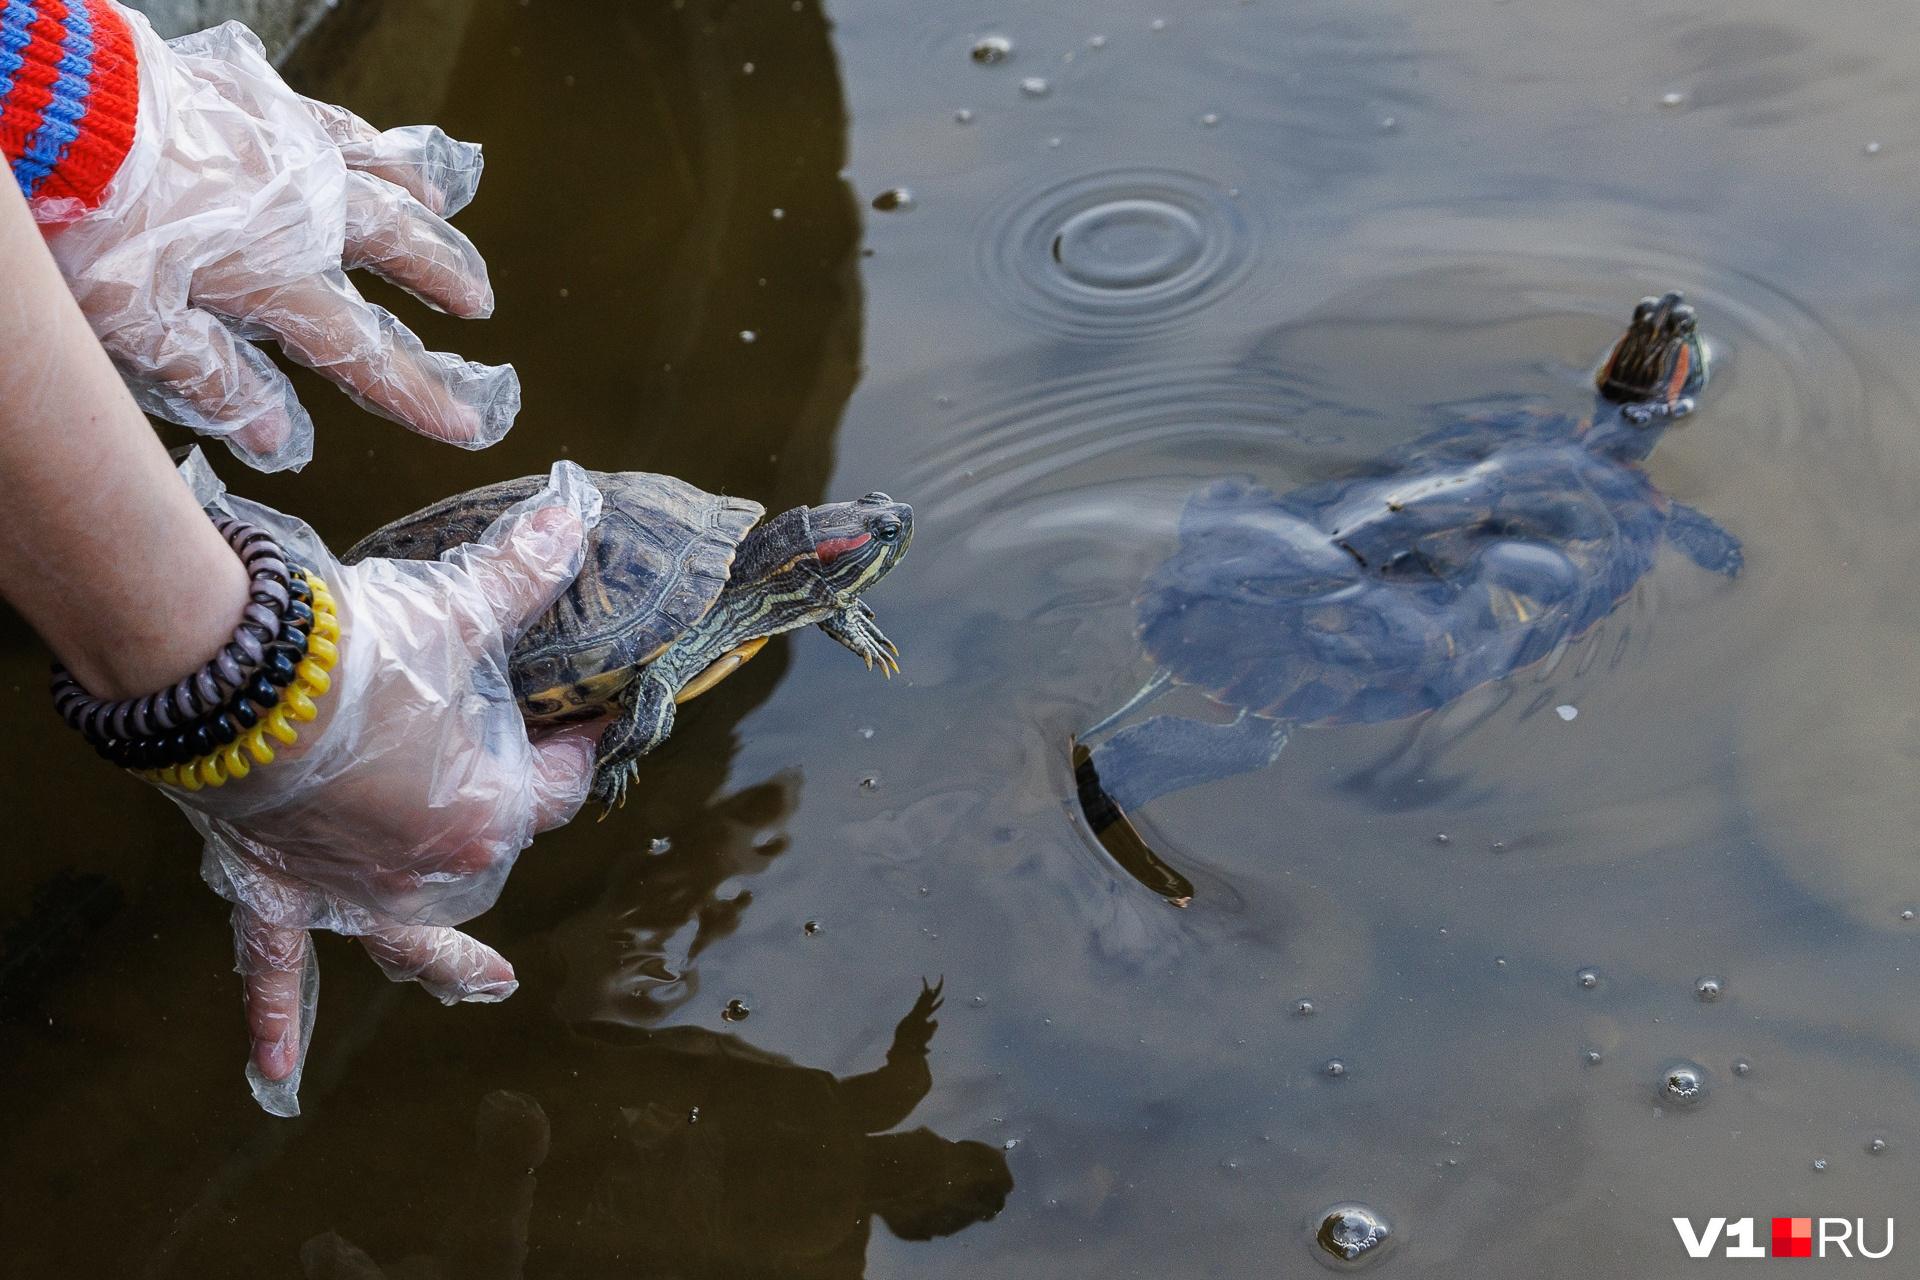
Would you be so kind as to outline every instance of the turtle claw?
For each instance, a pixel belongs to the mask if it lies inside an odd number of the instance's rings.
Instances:
[[[898,649],[873,621],[872,610],[857,598],[849,607],[821,622],[822,629],[861,658],[870,671],[876,666],[889,678],[899,672]]]
[[[597,779],[590,795],[601,802],[602,809],[597,821],[604,822],[615,810],[624,808],[628,795],[628,788],[638,777],[638,760],[630,761],[604,782]]]

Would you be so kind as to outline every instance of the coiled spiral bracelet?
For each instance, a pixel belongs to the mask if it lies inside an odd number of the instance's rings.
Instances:
[[[56,709],[104,758],[149,780],[194,791],[219,786],[275,759],[270,739],[289,747],[299,738],[293,722],[311,722],[318,714],[314,699],[328,692],[340,631],[333,598],[319,576],[292,562],[267,532],[238,520],[214,516],[215,526],[246,565],[251,596],[232,638],[212,660],[174,686],[139,698],[111,702],[92,696],[61,664],[55,663],[50,687]]]

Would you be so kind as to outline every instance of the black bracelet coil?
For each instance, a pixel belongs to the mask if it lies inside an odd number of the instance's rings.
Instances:
[[[53,665],[50,689],[57,712],[105,758],[124,768],[149,769],[184,763],[233,741],[276,705],[306,652],[314,620],[313,595],[303,570],[293,565],[268,532],[235,519],[213,516],[214,524],[248,569],[250,597],[231,641],[197,671],[171,687],[137,698],[110,702],[90,695],[61,663]]]

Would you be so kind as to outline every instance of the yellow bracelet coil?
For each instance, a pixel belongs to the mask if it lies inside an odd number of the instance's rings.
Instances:
[[[323,580],[309,571],[304,575],[311,593],[314,620],[308,636],[307,652],[295,666],[295,679],[282,690],[278,704],[260,716],[259,723],[232,742],[185,763],[139,772],[144,779],[193,791],[224,785],[229,779],[245,778],[254,766],[270,764],[276,756],[269,739],[289,747],[299,740],[294,722],[311,722],[319,714],[314,700],[330,691],[330,672],[338,658],[339,627],[334,599]]]

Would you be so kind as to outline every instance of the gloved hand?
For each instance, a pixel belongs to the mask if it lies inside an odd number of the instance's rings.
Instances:
[[[312,423],[286,378],[252,342],[274,338],[290,357],[333,380],[364,408],[461,447],[481,448],[503,437],[519,408],[519,386],[511,365],[486,366],[426,349],[392,314],[363,300],[343,272],[366,267],[437,308],[464,317],[488,316],[494,304],[484,263],[472,244],[443,220],[470,201],[482,170],[480,150],[426,126],[378,132],[349,112],[296,95],[267,62],[259,39],[237,22],[164,43],[140,15],[108,1],[91,7],[97,27],[123,21],[138,59],[138,113],[130,146],[95,208],[50,185],[30,201],[63,273],[94,330],[147,412],[225,439],[236,454],[262,470],[297,468],[312,455]],[[96,32],[96,67],[106,58],[116,29]],[[93,109],[106,113],[104,82]]]
[[[182,469],[203,505],[263,528],[330,589],[339,617],[338,656],[314,721],[300,728],[299,740],[241,778],[195,791],[165,787],[205,838],[202,877],[233,906],[238,968],[245,978],[253,1051],[247,1074],[256,1099],[274,1115],[298,1114],[297,1092],[317,998],[318,969],[307,931],[318,927],[356,936],[392,979],[419,981],[444,1002],[502,1000],[516,988],[512,967],[497,952],[452,928],[492,906],[519,852],[537,832],[568,822],[586,798],[593,772],[594,735],[576,728],[532,744],[510,688],[506,660],[524,628],[548,608],[583,566],[585,530],[599,519],[600,495],[574,463],[556,463],[547,489],[504,513],[478,542],[457,548],[438,562],[372,560],[341,566],[304,523],[227,494],[196,451]]]

